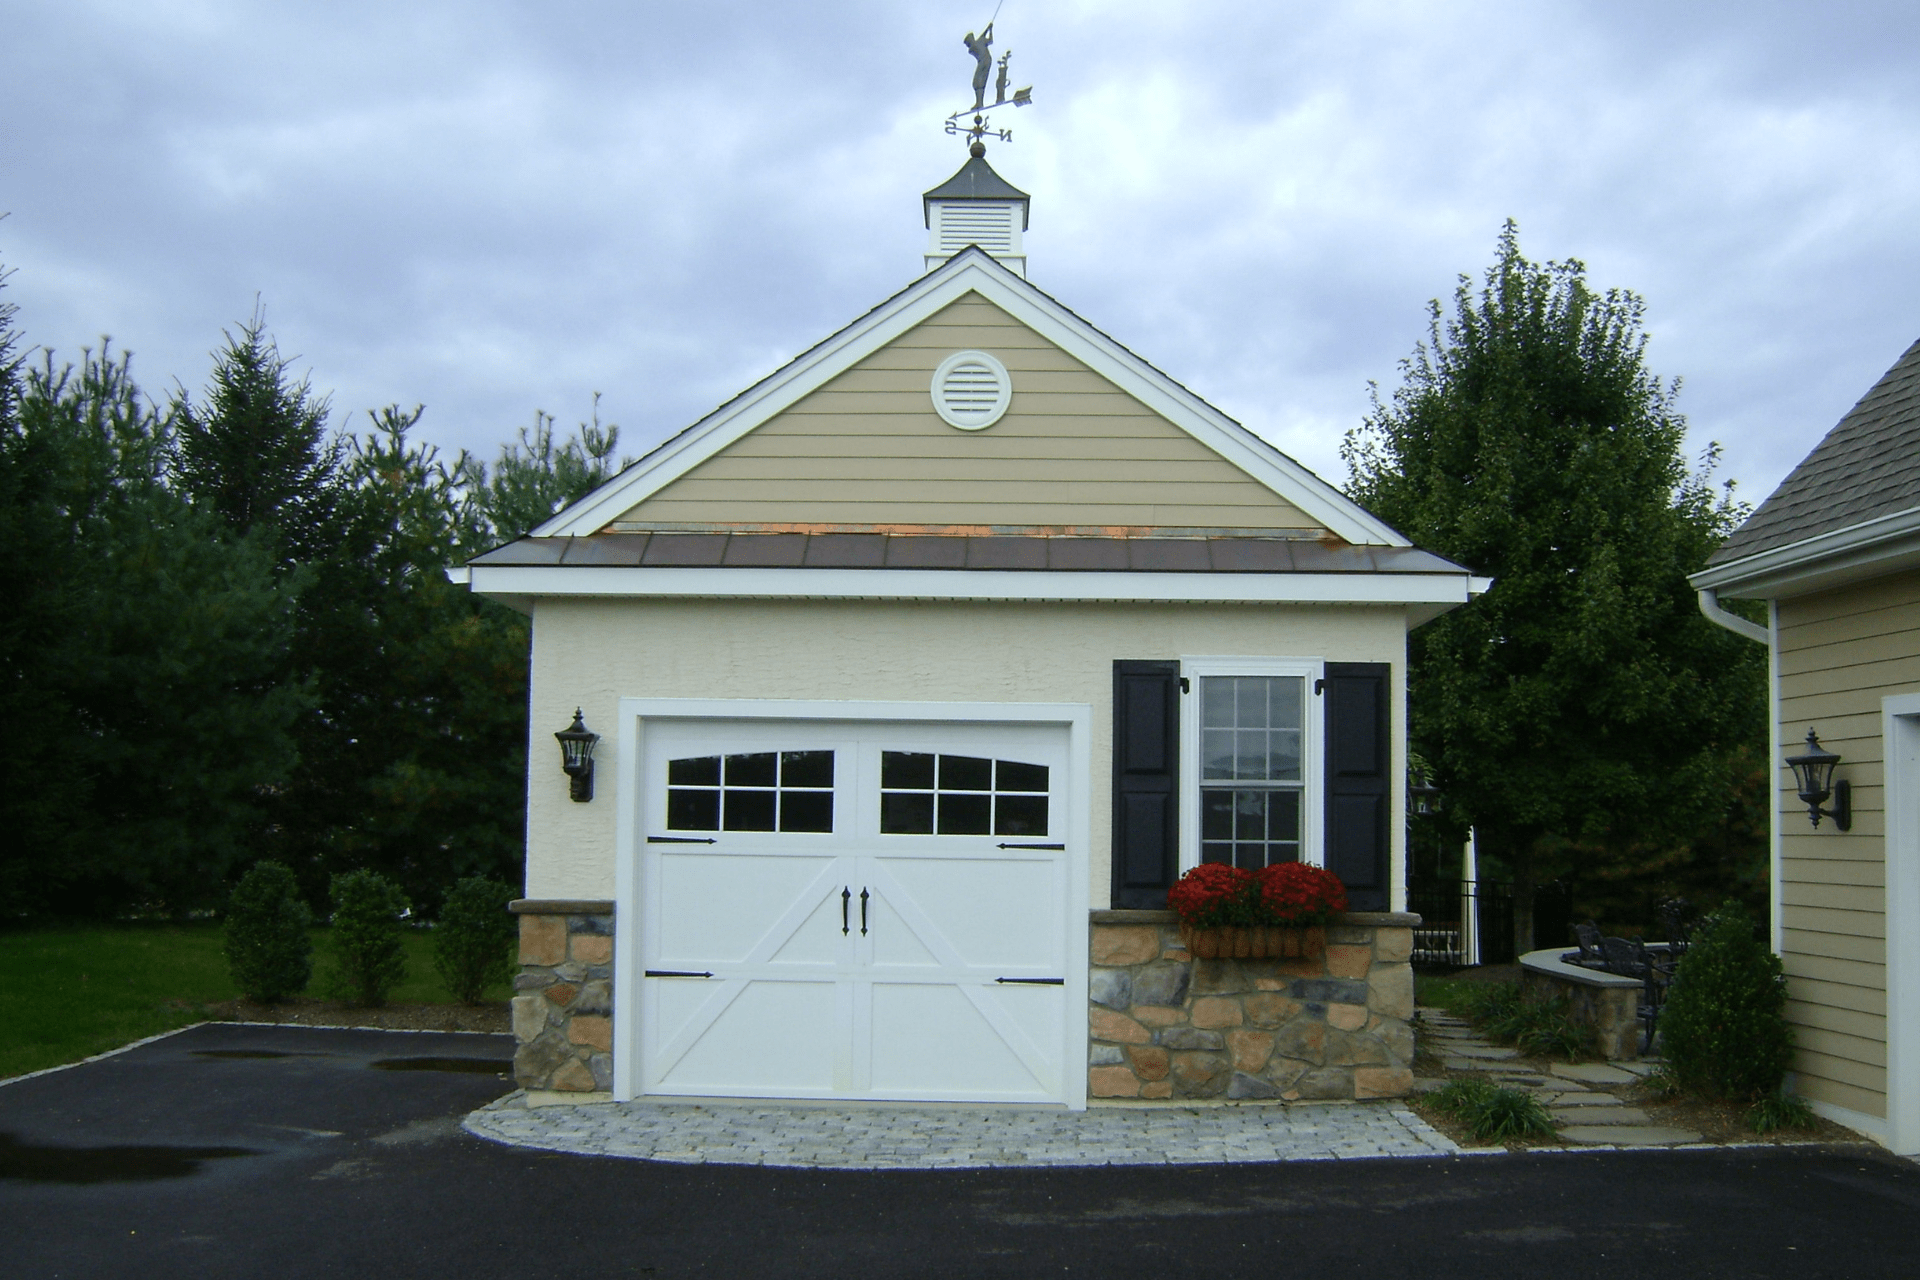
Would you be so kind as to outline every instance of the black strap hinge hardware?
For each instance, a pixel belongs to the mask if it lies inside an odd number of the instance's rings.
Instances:
[[[709,971],[687,971],[653,970],[644,970],[644,976],[652,978],[668,978],[672,977],[693,978],[711,978],[715,975]]]
[[[1018,843],[1002,842],[996,846],[1001,849],[1065,850],[1065,843]]]
[[[1001,977],[994,979],[997,984],[1047,985],[1064,985],[1064,978],[1024,977]]]
[[[712,844],[717,843],[716,838],[709,837],[667,836],[651,835],[647,837],[647,843],[688,844]]]

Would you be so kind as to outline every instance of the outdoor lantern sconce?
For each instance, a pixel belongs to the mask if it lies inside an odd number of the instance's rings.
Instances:
[[[554,735],[561,745],[563,771],[569,776],[571,799],[576,802],[592,801],[594,772],[593,753],[600,736],[587,729],[581,711],[578,707],[569,728]]]
[[[1813,827],[1818,828],[1822,815],[1833,818],[1838,829],[1844,832],[1851,829],[1851,785],[1847,780],[1832,781],[1832,772],[1842,757],[1821,747],[1814,730],[1810,729],[1807,738],[1807,749],[1803,754],[1787,757],[1786,762],[1795,774],[1799,800],[1808,806]],[[1834,808],[1828,811],[1820,807],[1831,795]]]

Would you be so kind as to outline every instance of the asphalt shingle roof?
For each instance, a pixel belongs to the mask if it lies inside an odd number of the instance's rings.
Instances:
[[[1916,341],[1710,559],[1710,565],[1734,561],[1920,505],[1920,341]]]

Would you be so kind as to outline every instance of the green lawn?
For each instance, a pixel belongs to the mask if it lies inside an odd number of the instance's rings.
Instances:
[[[0,931],[0,1078],[73,1061],[203,1019],[200,1006],[238,998],[222,954],[222,930],[216,925],[117,925]],[[434,969],[427,931],[407,929],[408,978],[389,998],[395,1004],[433,1004],[454,1002]],[[316,993],[327,962],[327,932],[314,929]],[[506,983],[486,993],[489,1000],[503,1000],[511,993]]]

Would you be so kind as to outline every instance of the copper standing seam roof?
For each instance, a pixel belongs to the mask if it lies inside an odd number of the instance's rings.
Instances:
[[[1727,563],[1920,506],[1920,341],[1916,341],[1708,561],[1710,565]]]
[[[1335,545],[1305,539],[1203,538],[982,537],[844,533],[803,534],[653,533],[604,533],[581,537],[524,538],[470,560],[473,566],[655,567],[988,570],[1214,573],[1383,573],[1461,575],[1469,571],[1436,555],[1413,548]]]

